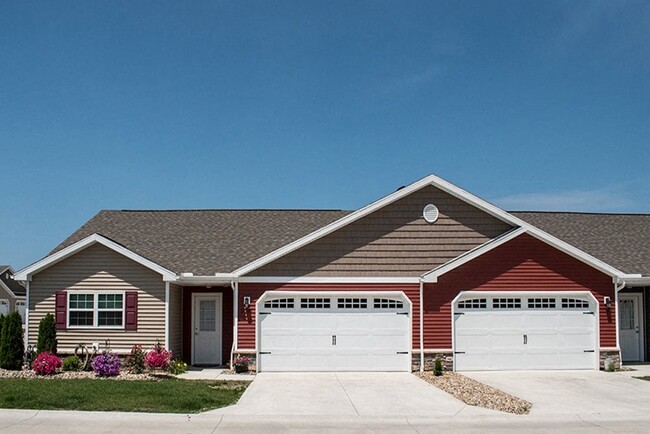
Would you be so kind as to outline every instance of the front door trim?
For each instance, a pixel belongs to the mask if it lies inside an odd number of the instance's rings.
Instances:
[[[645,326],[644,303],[643,293],[640,292],[636,293],[632,292],[626,293],[621,292],[619,296],[618,316],[621,312],[620,307],[620,302],[625,299],[635,299],[635,314],[637,317],[639,330],[638,335],[638,342],[639,360],[622,360],[623,363],[628,362],[645,361],[645,348],[644,344],[645,340]],[[623,349],[621,344],[621,359],[623,359]],[[619,320],[619,328],[620,326],[620,318]]]
[[[195,340],[196,332],[195,334],[196,320],[196,302],[197,298],[213,298],[218,301],[219,306],[217,309],[218,318],[217,325],[217,329],[219,337],[219,344],[217,350],[217,355],[218,365],[223,364],[222,356],[223,350],[223,293],[214,293],[196,292],[192,294],[191,317],[191,333],[192,337],[191,358],[191,364],[195,365]]]

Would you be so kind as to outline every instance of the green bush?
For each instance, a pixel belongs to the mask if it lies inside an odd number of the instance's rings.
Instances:
[[[170,362],[169,368],[169,372],[174,375],[178,375],[187,372],[187,364],[181,360],[175,359]]]
[[[434,365],[434,375],[437,376],[442,376],[443,374],[443,366],[441,358],[437,357],[435,360]]]
[[[2,327],[5,317],[3,314],[0,314],[0,337],[1,335]]]
[[[133,345],[132,349],[130,353],[127,357],[124,364],[130,372],[136,374],[140,374],[144,372],[146,368],[145,365],[145,358],[146,354],[143,349],[141,345]]]
[[[19,370],[22,368],[24,347],[23,340],[22,320],[19,312],[12,312],[4,319],[2,329],[0,336],[0,367],[5,369],[14,370]]]
[[[37,346],[37,353],[40,353],[48,351],[56,355],[57,351],[56,326],[54,316],[49,313],[39,322],[39,328]]]
[[[62,367],[63,371],[78,371],[81,369],[82,363],[81,359],[75,355],[67,357],[63,360],[63,362]]]

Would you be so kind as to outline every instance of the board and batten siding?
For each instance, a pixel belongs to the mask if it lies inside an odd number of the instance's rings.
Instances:
[[[615,299],[614,289],[611,277],[529,235],[524,234],[441,276],[436,284],[426,284],[424,289],[424,349],[437,348],[452,349],[452,329],[451,306],[453,299],[462,291],[590,291],[599,302],[599,320],[600,346],[604,348],[616,347],[616,307],[614,302],[609,310],[603,302],[605,296]]]
[[[165,284],[162,280],[162,276],[100,244],[95,244],[56,264],[33,276],[29,290],[29,343],[33,345],[37,342],[39,321],[48,313],[55,314],[55,295],[56,291],[81,292],[90,290],[105,291],[138,291],[138,313],[137,330],[111,329],[98,328],[57,330],[58,351],[65,354],[72,353],[77,345],[82,343],[88,346],[98,342],[102,348],[108,339],[112,350],[121,353],[129,352],[133,344],[141,344],[145,349],[159,342],[164,345],[165,339]]]
[[[250,276],[304,276],[325,277],[348,276],[360,277],[369,276],[381,276],[416,277],[510,230],[511,226],[471,205],[433,186],[428,186],[401,199],[303,247],[251,272]],[[440,212],[438,220],[431,225],[422,218],[423,207],[430,203],[435,204]]]
[[[170,335],[169,338],[169,349],[173,352],[174,356],[182,356],[182,336],[183,298],[183,288],[176,285],[170,285],[169,314],[170,323],[169,328]]]

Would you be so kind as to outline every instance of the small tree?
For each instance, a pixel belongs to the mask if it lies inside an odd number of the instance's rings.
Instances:
[[[0,367],[5,369],[16,370],[20,370],[23,362],[23,352],[24,348],[21,315],[17,312],[13,312],[4,319],[2,329],[0,336]]]
[[[54,317],[50,312],[39,322],[39,328],[37,346],[37,353],[40,353],[48,351],[56,355],[57,351],[56,326]]]
[[[3,322],[5,318],[6,317],[2,314],[0,314],[0,335],[1,337],[2,326]]]
[[[434,366],[434,375],[437,376],[442,376],[443,374],[443,366],[442,361],[440,357],[438,357],[435,359]]]

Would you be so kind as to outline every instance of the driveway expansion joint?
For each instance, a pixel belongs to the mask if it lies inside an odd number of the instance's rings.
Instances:
[[[358,410],[354,404],[348,392],[345,387],[342,383],[338,375],[339,374],[334,374],[339,384],[345,393],[350,403],[358,416],[360,416],[360,414]]]

